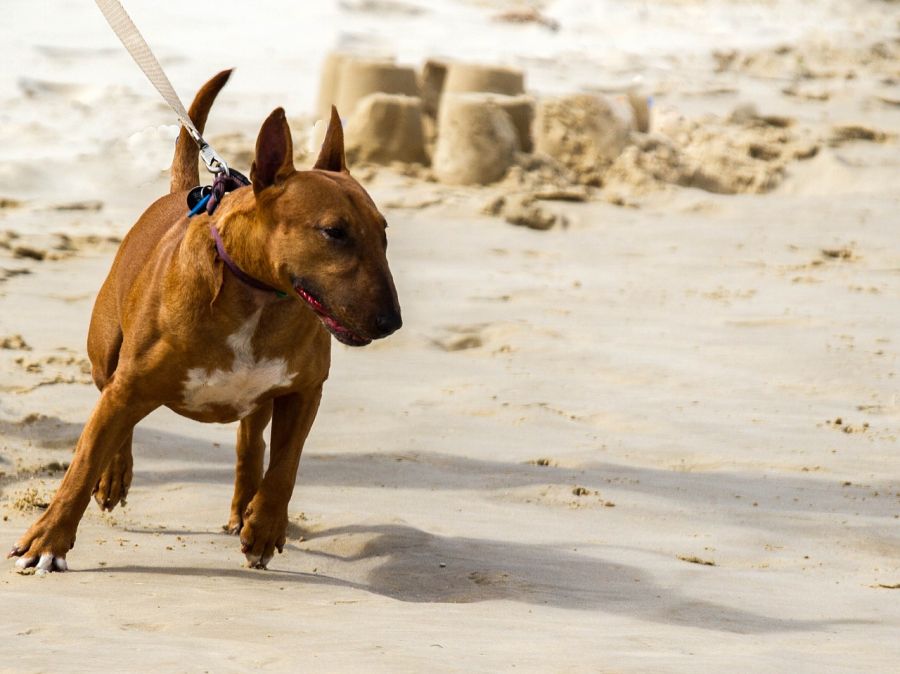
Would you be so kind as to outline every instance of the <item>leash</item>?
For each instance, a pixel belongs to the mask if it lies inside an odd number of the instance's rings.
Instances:
[[[152,84],[175,113],[181,124],[198,146],[200,155],[209,171],[215,175],[212,186],[198,186],[188,193],[189,218],[204,210],[211,216],[227,193],[251,183],[246,176],[228,166],[222,158],[204,139],[193,123],[160,64],[124,8],[118,0],[94,0],[110,26],[134,60]],[[211,222],[210,227],[218,254],[230,271],[242,282],[256,289],[274,293],[279,297],[287,297],[286,293],[278,290],[244,272],[227,253],[217,228]]]
[[[229,175],[230,169],[222,158],[203,138],[191,120],[176,92],[150,48],[121,4],[118,0],[94,0],[110,26],[134,60],[152,84],[175,113],[181,124],[198,145],[201,157],[211,173]]]

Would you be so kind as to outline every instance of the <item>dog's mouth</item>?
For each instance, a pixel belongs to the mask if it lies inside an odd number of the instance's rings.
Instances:
[[[336,318],[327,311],[323,303],[316,297],[298,283],[294,283],[294,288],[296,292],[307,304],[315,313],[327,330],[340,342],[347,345],[357,347],[364,346],[370,343],[372,340],[359,335],[349,328],[340,323]]]

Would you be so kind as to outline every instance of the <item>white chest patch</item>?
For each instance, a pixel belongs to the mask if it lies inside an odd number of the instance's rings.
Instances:
[[[230,370],[220,369],[193,368],[188,371],[183,393],[183,404],[189,410],[201,412],[214,405],[233,407],[241,419],[254,410],[254,403],[260,396],[273,389],[289,385],[292,379],[287,369],[287,362],[283,359],[256,359],[253,354],[252,341],[263,309],[259,309],[235,332],[227,338],[226,342],[235,355]]]

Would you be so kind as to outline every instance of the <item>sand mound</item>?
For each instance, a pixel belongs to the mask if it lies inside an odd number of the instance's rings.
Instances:
[[[631,90],[626,94],[626,99],[632,111],[635,129],[642,133],[647,133],[650,129],[650,100],[648,96],[635,90]]]
[[[519,147],[522,152],[531,152],[533,148],[532,129],[535,107],[533,99],[525,95],[514,96],[498,95],[493,95],[489,98],[504,111],[508,114],[516,131],[519,143]]]
[[[512,96],[516,96],[524,93],[524,73],[520,70],[496,66],[471,63],[454,62],[449,64],[444,85],[444,93],[488,92]]]
[[[510,116],[487,94],[455,94],[443,96],[438,123],[438,139],[433,160],[434,175],[442,182],[452,184],[489,184],[501,179],[512,164],[518,145],[518,136]]]
[[[604,186],[603,198],[629,204],[628,198],[675,186],[690,187],[721,194],[765,193],[782,183],[788,163],[816,155],[820,144],[796,129],[793,118],[761,115],[753,104],[739,105],[726,119],[712,116],[691,120],[668,108],[650,108],[647,97],[634,90],[615,100],[596,94],[579,94],[541,100],[536,106],[525,94],[522,71],[480,64],[427,61],[417,79],[412,70],[384,61],[332,54],[325,63],[320,99],[334,98],[347,116],[348,157],[354,162],[426,164],[429,154],[433,156],[433,176],[445,184],[486,185],[504,179],[504,197],[515,197],[517,213],[524,213],[532,200],[551,199],[587,200],[592,196],[583,186]],[[834,129],[832,144],[858,139],[884,141],[887,135],[857,125]],[[719,56],[720,68],[737,67],[736,58]],[[526,219],[541,227],[551,220],[531,213]],[[783,59],[787,53],[767,52],[772,58]],[[410,97],[420,91],[422,98]]]
[[[346,54],[338,52],[331,52],[326,55],[321,70],[317,103],[317,118],[329,120],[331,106],[336,103],[337,88],[339,80],[340,69],[344,61],[350,57]]]
[[[500,184],[505,193],[525,192],[535,195],[538,199],[573,201],[587,201],[590,196],[589,188],[578,183],[575,174],[561,163],[546,155],[536,154],[517,153],[513,164]]]
[[[717,181],[716,176],[708,174],[701,165],[692,161],[677,147],[665,137],[657,136],[650,136],[639,140],[638,144],[628,147],[616,160],[603,177],[605,189],[641,194],[661,189],[666,185],[675,185],[687,187],[696,187],[715,192],[722,192],[721,186]]]
[[[360,101],[371,94],[380,93],[399,94],[409,96],[419,96],[419,91],[415,72],[412,68],[397,65],[390,61],[377,59],[372,60],[349,57],[337,57],[336,78],[334,85],[334,103],[343,116],[351,117]],[[328,76],[330,66],[327,62],[323,75]],[[323,81],[321,89],[328,90],[327,84]],[[325,103],[321,100],[320,106]]]
[[[818,150],[818,144],[791,129],[791,119],[761,117],[752,107],[740,106],[725,120],[710,116],[697,120],[687,120],[670,111],[662,111],[656,119],[657,132],[646,136],[638,135],[636,144],[625,149],[603,176],[604,187],[638,193],[659,189],[666,184],[697,188],[720,194],[763,193],[772,190],[783,180],[788,162],[814,156]]]
[[[603,97],[586,94],[542,100],[538,105],[534,133],[536,150],[552,157],[572,170],[581,183],[596,185],[601,184],[603,172],[616,158],[629,143],[631,126],[630,114],[625,115]]]
[[[429,59],[425,63],[419,75],[419,86],[422,98],[423,112],[429,116],[436,117],[447,74],[448,67],[446,63],[433,59]]]
[[[346,127],[345,132],[347,157],[350,162],[362,161],[383,164],[398,162],[423,164],[427,162],[423,132],[421,102],[419,98],[381,93],[374,93],[361,100]]]

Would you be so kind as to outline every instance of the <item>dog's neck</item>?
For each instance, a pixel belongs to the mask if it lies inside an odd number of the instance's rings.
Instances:
[[[279,288],[279,280],[275,275],[271,265],[267,265],[268,238],[266,229],[259,221],[255,197],[250,187],[231,192],[209,220],[210,232],[219,257],[232,274],[242,282],[256,290],[273,294],[277,291],[284,293],[289,289]],[[213,226],[218,234],[218,242],[212,230]]]
[[[210,230],[216,245],[216,249],[218,256],[233,275],[246,285],[254,289],[275,294],[280,297],[284,297],[288,294],[276,289],[244,272],[234,261],[228,253],[217,228],[214,224],[210,223]]]
[[[214,303],[227,283],[241,297],[253,307],[263,306],[283,300],[276,293],[266,290],[260,290],[246,284],[231,272],[217,252],[216,242],[211,232],[211,224],[216,227],[228,256],[245,273],[276,289],[282,290],[273,268],[267,264],[268,245],[265,227],[259,222],[253,190],[248,187],[229,193],[212,216],[201,215],[187,220],[187,229],[178,254],[180,273],[204,278],[210,294],[209,303]]]

